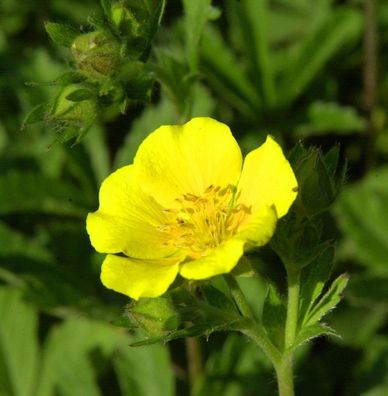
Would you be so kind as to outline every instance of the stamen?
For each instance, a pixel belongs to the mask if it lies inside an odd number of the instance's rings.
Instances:
[[[251,213],[251,208],[241,203],[234,205],[240,195],[235,185],[229,185],[223,188],[211,184],[206,188],[201,196],[190,193],[184,194],[174,200],[182,206],[177,209],[164,209],[163,212],[170,220],[164,224],[157,225],[157,229],[163,234],[164,245],[169,246],[173,246],[186,251],[188,256],[195,259],[207,255],[209,251],[217,246],[237,233],[240,226]]]

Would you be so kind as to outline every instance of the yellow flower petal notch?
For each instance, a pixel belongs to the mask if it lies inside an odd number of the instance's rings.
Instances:
[[[268,137],[264,144],[247,155],[243,164],[240,148],[227,126],[213,119],[204,117],[193,119],[184,125],[162,126],[149,135],[140,146],[134,160],[134,164],[123,167],[107,177],[100,189],[100,205],[97,211],[88,215],[87,228],[92,244],[98,252],[108,253],[102,267],[101,281],[107,287],[135,299],[143,297],[157,297],[165,292],[179,274],[187,279],[204,279],[231,271],[247,249],[266,244],[273,235],[277,220],[287,213],[297,194],[297,183],[294,173],[281,148],[272,137]]]

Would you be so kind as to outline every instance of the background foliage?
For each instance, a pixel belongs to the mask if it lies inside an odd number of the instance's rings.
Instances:
[[[85,229],[85,214],[97,208],[99,183],[114,169],[131,162],[140,142],[160,124],[181,122],[195,115],[211,116],[230,125],[245,153],[255,147],[271,132],[289,151],[301,138],[306,146],[316,145],[326,152],[334,145],[340,144],[340,163],[348,162],[347,181],[324,226],[326,233],[337,240],[335,274],[347,271],[351,276],[343,303],[326,319],[343,337],[339,339],[322,338],[301,348],[297,357],[296,394],[382,396],[388,394],[388,164],[387,106],[388,102],[388,4],[383,0],[245,0],[209,1],[169,0],[159,31],[157,17],[146,25],[139,1],[127,0],[132,9],[141,10],[124,18],[133,18],[131,33],[119,31],[120,50],[108,41],[109,60],[113,49],[124,69],[115,77],[104,69],[92,74],[70,49],[54,44],[45,30],[45,21],[75,26],[75,34],[86,34],[100,29],[103,12],[98,0],[35,0],[2,0],[0,8],[0,395],[25,396],[64,395],[121,395],[156,396],[187,395],[189,378],[184,341],[178,340],[166,345],[129,348],[139,335],[113,325],[128,299],[104,289],[99,282],[100,256],[92,251]],[[270,366],[251,343],[238,336],[217,334],[202,340],[203,374],[192,393],[196,395],[275,395],[275,383]],[[241,278],[241,285],[260,315],[267,290],[263,278],[274,274],[262,274],[252,278]],[[151,16],[156,16],[161,5],[159,1],[147,1]],[[79,144],[54,144],[85,135]],[[56,25],[46,26],[49,35],[57,41]],[[258,260],[274,258],[264,250]],[[269,271],[278,272],[275,261]],[[55,84],[36,84],[57,80]],[[104,57],[102,50],[93,56]]]

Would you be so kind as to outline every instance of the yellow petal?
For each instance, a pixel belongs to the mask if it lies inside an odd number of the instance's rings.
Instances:
[[[246,223],[241,225],[235,237],[241,239],[246,242],[251,246],[263,246],[270,240],[274,233],[276,227],[277,217],[276,210],[272,207],[264,206],[259,209],[255,212],[247,219]]]
[[[226,241],[212,250],[208,255],[196,260],[187,262],[181,265],[180,274],[187,279],[203,279],[224,273],[228,273],[234,268],[244,251],[244,246],[245,240],[233,238]]]
[[[241,176],[238,187],[241,192],[239,202],[252,207],[252,213],[264,206],[275,206],[278,218],[284,216],[295,199],[297,195],[297,181],[293,171],[289,163],[285,157],[280,146],[276,143],[272,137],[268,136],[266,142],[258,148],[249,153],[245,159]]]
[[[167,208],[176,206],[175,199],[187,193],[202,195],[205,189],[211,185],[225,187],[230,184],[236,184],[240,175],[242,162],[241,151],[228,126],[213,119],[204,117],[193,119],[184,125],[162,126],[148,136],[140,146],[136,155],[134,162],[136,168],[147,192],[152,193],[157,201]]]
[[[98,251],[104,253],[123,253],[128,256],[140,258],[154,258],[163,257],[173,254],[172,248],[163,245],[163,234],[158,230],[158,226],[166,221],[166,217],[161,206],[150,196],[144,193],[140,187],[132,165],[119,169],[108,177],[102,184],[99,196],[100,206],[97,211],[88,215],[87,220],[87,230],[94,248]]]
[[[107,255],[102,265],[101,280],[104,286],[115,291],[126,295],[134,299],[138,299],[141,297],[157,297],[163,294],[168,288],[174,280],[178,272],[179,266],[179,259],[175,258],[158,260],[140,260],[112,255]]]

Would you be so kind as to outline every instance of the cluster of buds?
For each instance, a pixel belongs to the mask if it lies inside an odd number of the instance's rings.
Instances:
[[[110,0],[101,0],[102,17],[89,19],[90,29],[82,32],[70,26],[51,22],[45,24],[46,31],[56,44],[69,48],[71,52],[73,71],[62,76],[50,84],[60,86],[60,91],[53,101],[37,107],[27,117],[24,124],[40,121],[45,121],[52,125],[57,132],[57,140],[64,141],[74,137],[79,140],[93,122],[97,114],[101,114],[108,107],[111,114],[122,112],[133,102],[150,100],[153,78],[145,66],[150,54],[152,40],[159,25],[165,2],[161,0],[155,1],[152,7],[136,0],[121,0],[114,2]]]

